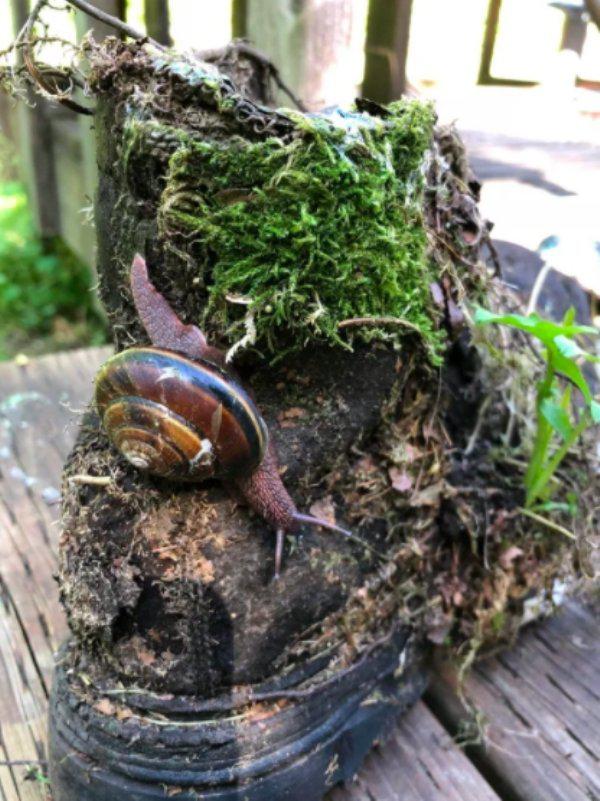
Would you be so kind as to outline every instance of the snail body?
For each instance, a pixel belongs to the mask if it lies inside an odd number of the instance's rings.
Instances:
[[[200,481],[214,477],[234,485],[249,505],[277,531],[275,575],[279,576],[285,533],[294,533],[305,523],[324,527],[352,537],[351,533],[327,521],[299,513],[280,477],[274,446],[269,440],[267,427],[251,395],[226,367],[224,353],[208,344],[202,332],[196,326],[183,324],[164,297],[158,292],[149,279],[145,260],[136,254],[131,268],[130,281],[135,307],[152,342],[151,346],[130,348],[111,357],[101,368],[96,378],[95,401],[105,430],[111,442],[134,467],[157,476],[187,481]]]

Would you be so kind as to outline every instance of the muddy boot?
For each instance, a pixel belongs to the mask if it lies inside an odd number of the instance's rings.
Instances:
[[[91,88],[97,97],[99,184],[96,206],[100,288],[119,355],[100,372],[95,396],[65,470],[60,586],[72,633],[59,658],[50,719],[51,777],[56,801],[168,798],[320,800],[329,787],[354,775],[368,749],[425,689],[429,648],[424,634],[443,642],[467,589],[457,583],[441,601],[432,564],[455,565],[442,545],[445,527],[460,541],[452,504],[459,491],[447,489],[454,449],[445,420],[466,440],[466,410],[477,411],[481,393],[478,358],[460,332],[464,323],[443,237],[455,235],[462,292],[483,292],[489,275],[477,259],[489,228],[478,218],[475,184],[454,133],[437,130],[430,107],[411,101],[313,115],[271,110],[253,98],[264,79],[236,87],[230,78],[198,60],[114,41],[90,50]]]

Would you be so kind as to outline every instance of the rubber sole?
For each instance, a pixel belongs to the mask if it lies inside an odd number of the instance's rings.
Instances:
[[[349,668],[323,675],[321,670],[307,683],[300,670],[295,672],[295,684],[276,687],[271,683],[211,699],[119,693],[118,686],[94,690],[80,684],[77,674],[58,667],[51,701],[49,749],[50,777],[55,801],[147,801],[151,799],[233,801],[320,801],[331,787],[352,777],[375,741],[382,738],[400,714],[419,698],[427,683],[427,651],[404,629]],[[98,704],[103,697],[112,703]]]

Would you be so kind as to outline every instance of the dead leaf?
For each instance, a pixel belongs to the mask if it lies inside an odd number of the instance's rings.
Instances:
[[[419,506],[434,507],[439,505],[443,496],[444,496],[446,489],[445,481],[441,480],[424,488],[420,491],[413,494],[410,501],[412,506]]]
[[[156,656],[154,652],[142,646],[137,649],[137,655],[139,660],[142,665],[147,666],[151,666],[156,660]]]
[[[291,407],[288,409],[283,411],[280,416],[286,419],[292,419],[301,418],[306,416],[306,410],[300,407]]]
[[[335,514],[335,507],[331,496],[325,496],[325,497],[313,503],[309,509],[310,514],[331,524],[335,525],[336,521]]]
[[[413,482],[411,477],[405,472],[395,467],[391,467],[388,472],[393,489],[401,493],[405,493],[409,491],[413,488]]]
[[[215,580],[214,565],[212,561],[202,555],[198,555],[195,561],[193,573],[200,581],[206,584],[211,584]]]
[[[523,550],[517,546],[509,546],[499,557],[499,562],[501,566],[505,569],[509,569],[512,565],[513,562],[524,554]]]
[[[114,704],[107,698],[103,698],[94,704],[93,708],[97,711],[104,715],[114,715],[116,711]]]
[[[355,471],[367,474],[373,473],[377,471],[377,466],[374,460],[371,455],[367,454],[367,455],[361,457],[355,466]]]

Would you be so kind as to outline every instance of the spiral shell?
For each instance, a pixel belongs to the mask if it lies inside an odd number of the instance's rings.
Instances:
[[[201,480],[207,478],[237,476],[252,472],[263,460],[267,443],[267,429],[260,413],[246,391],[225,372],[209,362],[193,360],[173,352],[152,347],[130,348],[113,356],[101,368],[96,379],[95,401],[104,427],[113,445],[137,468],[157,475],[175,479]]]

